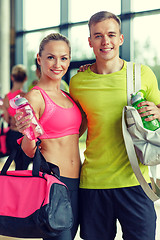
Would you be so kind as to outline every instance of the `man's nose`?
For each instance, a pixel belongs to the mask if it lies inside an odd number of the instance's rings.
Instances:
[[[109,37],[105,35],[106,36],[103,36],[102,40],[102,44],[107,44],[105,45],[109,44]]]

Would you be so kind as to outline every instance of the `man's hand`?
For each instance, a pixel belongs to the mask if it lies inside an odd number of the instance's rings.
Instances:
[[[147,116],[152,115],[144,120],[146,121],[150,121],[156,119],[158,119],[160,122],[160,104],[156,106],[153,102],[145,101],[140,103],[139,102],[138,107],[143,107],[139,109],[138,110],[138,111],[142,118],[143,117]]]
[[[92,64],[86,64],[81,66],[80,66],[78,70],[76,71],[79,72],[83,72],[88,69],[88,67]]]

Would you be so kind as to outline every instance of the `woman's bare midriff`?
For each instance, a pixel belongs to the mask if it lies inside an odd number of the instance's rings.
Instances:
[[[65,136],[60,138],[50,139],[42,139],[41,147],[41,151],[47,162],[53,163],[54,164],[58,166],[60,170],[60,175],[64,177],[77,178],[79,177],[80,168],[81,164],[79,150],[79,138],[78,134],[74,134],[74,135]]]

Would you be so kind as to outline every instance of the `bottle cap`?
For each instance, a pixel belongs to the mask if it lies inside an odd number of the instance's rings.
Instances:
[[[138,92],[131,94],[131,104],[132,104],[140,100],[145,98],[146,94],[147,93],[143,90],[139,90]]]
[[[19,106],[22,105],[26,104],[28,102],[26,98],[24,98],[19,95],[15,96],[17,97],[11,99],[9,102],[10,106],[15,109]]]
[[[19,98],[15,100],[16,107],[17,106],[18,106],[26,104],[28,102],[26,98]]]
[[[132,104],[142,99],[143,99],[143,98],[140,92],[139,93],[135,93],[131,94],[131,104]]]

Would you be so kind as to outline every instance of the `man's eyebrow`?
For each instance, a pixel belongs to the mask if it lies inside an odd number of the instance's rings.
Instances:
[[[92,35],[94,35],[103,34],[101,32],[97,32]]]
[[[113,31],[109,31],[108,34],[117,34],[117,33]],[[103,34],[101,32],[96,32],[92,35],[96,35]]]
[[[117,32],[111,31],[107,33],[111,34],[117,34]]]

